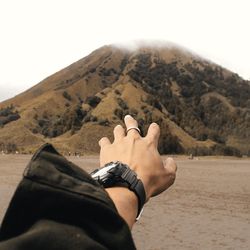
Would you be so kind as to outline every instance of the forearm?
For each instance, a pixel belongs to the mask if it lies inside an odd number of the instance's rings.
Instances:
[[[106,190],[113,201],[121,217],[126,221],[129,226],[130,230],[131,229],[135,222],[138,210],[138,199],[135,194],[135,193],[131,191],[127,188],[121,187],[114,187],[110,188],[106,188]]]

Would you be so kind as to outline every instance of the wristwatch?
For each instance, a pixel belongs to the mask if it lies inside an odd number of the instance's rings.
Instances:
[[[111,162],[104,165],[104,167],[95,170],[91,173],[89,174],[93,177],[92,178],[99,182],[99,184],[103,186],[104,188],[120,186],[128,187],[129,189],[135,193],[138,199],[138,211],[136,219],[137,220],[139,219],[143,210],[143,206],[144,206],[146,200],[146,196],[144,186],[141,180],[137,178],[137,174],[127,165],[118,161],[114,162]]]

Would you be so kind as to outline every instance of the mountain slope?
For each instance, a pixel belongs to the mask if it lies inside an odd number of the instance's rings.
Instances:
[[[182,49],[171,46],[152,47],[152,46],[141,47],[135,50],[122,49],[115,46],[104,46],[82,59],[49,77],[25,92],[0,104],[0,149],[27,151],[32,151],[39,145],[47,141],[54,143],[61,151],[91,153],[99,151],[97,142],[102,136],[107,134],[112,138],[112,130],[115,125],[121,122],[122,118],[129,113],[136,116],[144,133],[152,120],[160,123],[162,135],[159,148],[162,153],[229,154],[250,154],[250,84],[237,75],[221,67]]]

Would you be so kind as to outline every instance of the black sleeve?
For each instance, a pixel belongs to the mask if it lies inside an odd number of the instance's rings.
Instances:
[[[104,189],[90,177],[90,175],[72,163],[68,161],[62,156],[49,144],[44,144],[33,157],[25,170],[23,179],[18,186],[3,220],[0,230],[0,250],[45,249],[75,250],[92,249],[136,249],[128,226],[122,218],[118,214],[114,204]]]

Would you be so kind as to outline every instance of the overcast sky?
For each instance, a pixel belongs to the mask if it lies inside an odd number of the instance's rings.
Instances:
[[[87,55],[92,51],[103,45],[140,39],[164,40],[179,44],[237,73],[245,79],[250,79],[250,27],[250,0],[152,0],[78,0],[0,0],[0,101],[11,97],[34,85],[46,77]]]

